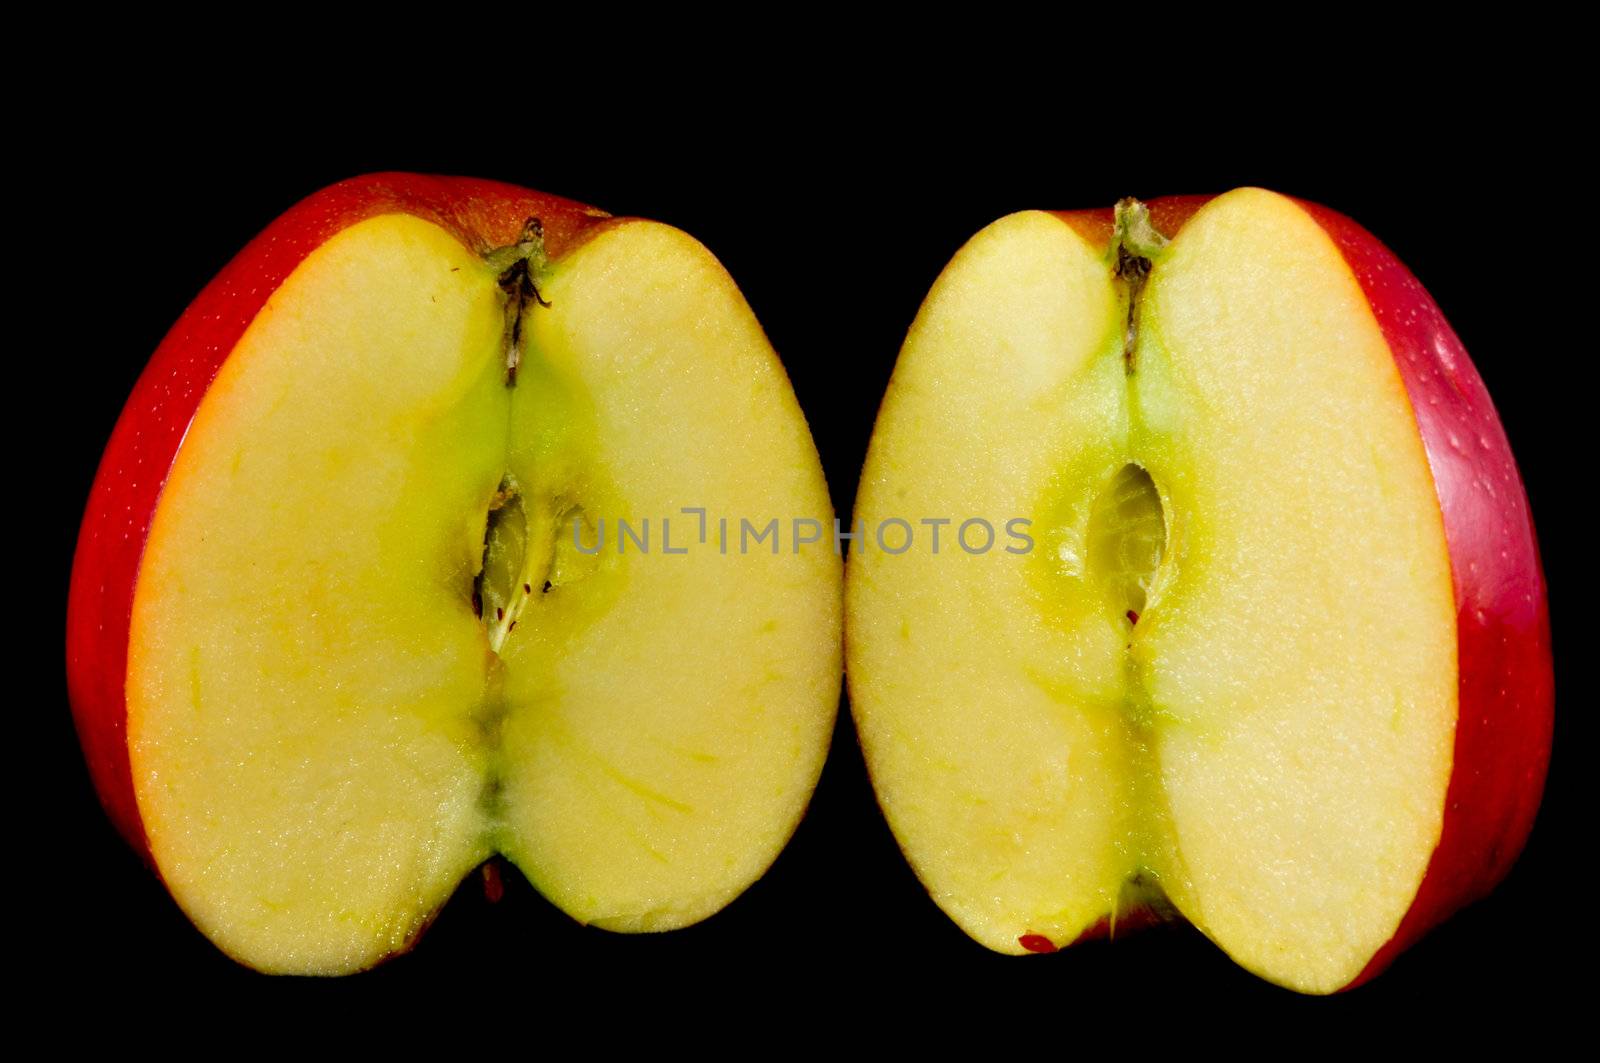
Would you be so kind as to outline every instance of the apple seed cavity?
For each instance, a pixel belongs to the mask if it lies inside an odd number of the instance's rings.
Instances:
[[[1134,626],[1148,607],[1151,589],[1166,550],[1167,526],[1160,493],[1147,470],[1132,461],[1118,470],[1096,499],[1090,518],[1087,539],[1088,564],[1111,595],[1114,608]]]

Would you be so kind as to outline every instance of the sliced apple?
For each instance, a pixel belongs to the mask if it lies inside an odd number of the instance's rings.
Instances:
[[[1485,534],[1443,506],[1459,474],[1429,456],[1444,439],[1412,406],[1427,365],[1382,316],[1430,312],[1437,344],[1422,353],[1465,377],[1471,364],[1420,288],[1405,288],[1409,306],[1373,298],[1339,239],[1373,241],[1341,219],[1267,192],[1247,189],[1211,200],[1126,205],[1116,216],[1013,214],[975,236],[939,278],[905,343],[873,437],[854,517],[870,531],[887,520],[1029,520],[1030,551],[970,550],[951,540],[898,553],[870,548],[852,554],[847,588],[851,704],[881,803],[908,858],[936,900],[974,939],[1003,952],[1045,951],[1109,929],[1139,910],[1170,904],[1254,972],[1302,991],[1331,992],[1377,970],[1401,943],[1498,879],[1525,836],[1542,782],[1550,729],[1548,630],[1532,529],[1499,424],[1474,373],[1459,390],[1483,452],[1471,475],[1509,473],[1496,531]],[[1458,609],[1483,607],[1515,649],[1487,683],[1458,666]],[[1490,588],[1451,576],[1492,556],[1513,578]],[[1481,727],[1518,735],[1486,756]],[[1422,889],[1432,866],[1448,885]],[[1517,812],[1483,816],[1497,802]]]
[[[832,517],[816,453],[781,367],[732,282],[706,251],[681,232],[649,222],[573,220],[570,204],[543,202],[565,244],[552,258],[537,231],[505,228],[529,194],[473,182],[453,189],[447,218],[420,206],[429,179],[389,178],[411,191],[392,206],[367,183],[368,210],[316,241],[258,308],[203,387],[148,522],[125,628],[72,629],[75,700],[92,758],[119,706],[97,698],[100,675],[126,647],[126,762],[141,842],[184,911],[231,956],[265,971],[329,973],[360,969],[407,947],[470,869],[499,851],[574,918],[619,930],[667,930],[713,914],[765,870],[799,821],[825,754],[838,697],[840,573],[832,550],[720,552],[718,517]],[[105,606],[107,525],[92,500],[74,586],[75,607]],[[291,231],[351,194],[343,185],[297,211]],[[654,536],[648,551],[617,540],[619,519]],[[98,774],[115,810],[120,780],[114,766]],[[124,420],[150,414],[137,393]],[[114,438],[106,466],[127,468]]]

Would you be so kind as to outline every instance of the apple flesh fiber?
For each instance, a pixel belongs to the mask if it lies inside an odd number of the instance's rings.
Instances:
[[[1251,971],[1304,992],[1332,992],[1371,977],[1425,930],[1502,879],[1524,842],[1541,796],[1552,727],[1552,684],[1545,588],[1527,501],[1503,431],[1480,377],[1434,303],[1392,254],[1347,217],[1265,191],[1247,190],[1072,214],[1016,213],[985,228],[962,249],[935,284],[904,344],[872,438],[855,515],[870,537],[847,567],[847,674],[853,711],[880,803],[907,857],[937,903],[974,939],[999,952],[1047,951],[1175,909]],[[1032,551],[967,553],[950,537],[964,518],[1028,519]],[[924,538],[904,553],[875,549],[874,528],[891,518],[952,518],[938,554]]]
[[[266,972],[337,973],[361,969],[408,947],[466,874],[501,852],[546,896],[577,920],[624,932],[676,928],[714,914],[767,868],[797,824],[822,766],[840,693],[841,572],[832,549],[720,552],[712,545],[663,556],[664,518],[680,551],[698,538],[697,515],[833,519],[819,459],[782,367],[732,281],[705,249],[679,231],[492,182],[391,174],[345,181],[294,207],[241,253],[178,321],[141,378],[110,440],[82,525],[69,600],[69,692],[92,775],[110,814],[196,924],[230,956]],[[653,550],[617,549],[617,518],[654,525]]]

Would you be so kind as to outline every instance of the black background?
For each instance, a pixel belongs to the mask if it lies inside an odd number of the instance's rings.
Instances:
[[[1116,92],[1017,115],[993,99],[962,101],[937,84],[871,98],[845,92],[756,108],[737,85],[712,81],[590,106],[494,102],[476,111],[412,112],[369,85],[305,103],[278,96],[220,108],[193,85],[150,95],[103,92],[92,131],[40,125],[28,206],[45,223],[43,306],[73,342],[45,365],[46,377],[71,390],[71,415],[53,424],[42,582],[44,649],[24,666],[39,674],[41,737],[26,766],[42,772],[35,825],[49,838],[24,907],[24,931],[41,945],[25,967],[107,998],[311,1002],[388,1007],[436,992],[534,991],[549,1022],[663,1001],[684,1006],[684,1034],[788,1000],[803,1025],[872,1016],[905,1034],[976,1024],[1018,1049],[1071,1040],[1072,1027],[1130,1027],[1184,999],[1219,1006],[1218,1024],[1279,1020],[1336,1025],[1366,1015],[1515,1020],[1560,1009],[1573,943],[1560,927],[1585,907],[1571,872],[1574,786],[1565,608],[1575,590],[1574,472],[1555,367],[1590,358],[1549,327],[1564,290],[1570,231],[1547,243],[1552,217],[1563,218],[1567,133],[1537,95],[1462,79],[1396,89],[1405,99],[1317,99],[1251,84],[1203,101],[1175,92],[1131,115]],[[370,973],[340,980],[263,979],[229,962],[192,927],[103,817],[82,765],[66,704],[59,638],[76,527],[101,448],[144,361],[203,284],[266,223],[301,197],[346,176],[387,168],[496,178],[683,227],[711,248],[735,277],[784,361],[821,453],[837,512],[847,515],[875,413],[905,331],[939,269],[974,230],[1013,209],[1100,207],[1128,193],[1144,197],[1262,185],[1345,211],[1390,245],[1425,283],[1466,343],[1498,406],[1528,485],[1550,582],[1558,667],[1557,736],[1545,804],[1523,859],[1496,893],[1437,930],[1369,986],[1327,1001],[1299,997],[1253,978],[1192,930],[1166,929],[1026,960],[997,956],[971,942],[935,908],[906,866],[876,808],[844,703],[832,751],[806,820],[769,873],[721,914],[692,929],[656,936],[617,936],[575,926],[507,869],[508,896],[491,907],[470,880],[413,952]],[[904,989],[952,1003],[914,1016],[899,1006]]]

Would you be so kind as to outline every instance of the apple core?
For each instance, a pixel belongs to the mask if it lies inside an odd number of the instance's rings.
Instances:
[[[1119,610],[1134,623],[1149,608],[1152,583],[1165,554],[1167,526],[1159,492],[1146,469],[1136,463],[1128,463],[1118,470],[1093,504],[1087,531],[1088,562],[1111,596],[1113,611]]]

